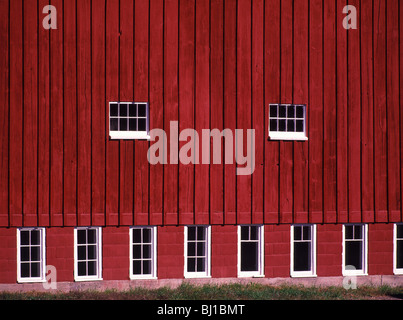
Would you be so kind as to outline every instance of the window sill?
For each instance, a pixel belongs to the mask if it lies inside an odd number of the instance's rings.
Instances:
[[[159,279],[155,276],[149,276],[145,277],[147,276],[142,277],[138,276],[130,276],[130,280],[155,280]]]
[[[121,139],[124,140],[150,140],[150,136],[146,131],[142,132],[119,131],[118,131],[110,131],[109,134],[110,139],[117,140]]]
[[[186,279],[199,278],[211,278],[211,275],[205,275],[189,274],[190,273],[184,275],[185,280]]]
[[[238,274],[238,278],[263,278],[266,276],[263,274]]]
[[[17,283],[45,283],[47,282],[46,279],[41,279],[43,278],[38,279],[34,279],[30,278],[31,279],[19,279],[18,278]]]
[[[303,274],[291,273],[290,277],[291,276],[293,278],[315,278],[318,276],[315,274]]]
[[[343,272],[342,275],[346,277],[351,276],[368,276],[368,273],[347,273]]]
[[[291,132],[269,132],[269,136],[270,140],[278,140],[297,141],[307,141],[308,139],[308,137],[303,132],[299,133]]]
[[[75,278],[74,281],[77,282],[93,281],[101,281],[104,279],[102,278],[90,278],[86,277],[84,278]]]

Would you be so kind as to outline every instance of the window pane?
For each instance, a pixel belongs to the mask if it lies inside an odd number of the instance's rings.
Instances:
[[[143,258],[151,258],[151,245],[143,245]]]
[[[287,109],[287,117],[290,118],[294,118],[295,116],[295,106],[288,106]]]
[[[149,260],[144,260],[143,263],[143,274],[151,274],[151,261]]]
[[[302,227],[300,226],[294,226],[294,240],[303,240],[301,239]]]
[[[21,247],[20,250],[20,255],[21,261],[29,261],[29,247]]]
[[[21,268],[20,273],[21,271],[21,277],[30,277],[29,271],[30,267],[30,264],[28,263],[21,263]]]
[[[97,257],[96,250],[96,246],[94,245],[89,245],[88,248],[88,259],[96,259]]]
[[[119,131],[127,131],[128,127],[128,119],[126,118],[120,118],[119,121],[120,126]]]
[[[129,107],[129,116],[132,117],[137,117],[137,105],[135,104],[130,104]]]
[[[205,258],[197,258],[197,272],[204,272],[205,270]]]
[[[277,105],[270,105],[270,117],[277,117]]]
[[[396,250],[397,250],[396,255],[397,259],[396,264],[396,268],[403,268],[403,240],[398,240]]]
[[[88,264],[88,275],[91,276],[97,275],[96,265],[96,261],[89,261]]]
[[[117,117],[118,115],[118,105],[116,104],[110,104],[110,116],[113,117]]]
[[[138,118],[138,131],[146,131],[146,118]]]
[[[206,231],[205,233],[206,229],[205,227],[197,227],[197,240],[204,240],[207,238],[205,237]]]
[[[141,229],[132,229],[133,235],[133,243],[141,243]]]
[[[194,258],[188,258],[187,261],[187,271],[190,272],[195,272],[195,267],[196,259]]]
[[[287,132],[293,132],[295,131],[294,124],[294,120],[287,120]]]
[[[133,274],[141,274],[141,265],[142,261],[140,260],[134,260],[133,263]]]
[[[20,244],[23,245],[29,245],[29,235],[30,231],[20,231]]]
[[[196,238],[196,227],[188,227],[188,240],[195,240]]]
[[[31,261],[40,261],[40,247],[34,246],[36,247],[31,247]]]
[[[129,119],[129,130],[132,131],[137,131],[137,119],[135,118],[131,119]]]
[[[36,263],[31,263],[31,277],[40,277],[40,263],[38,262]]]
[[[251,226],[250,229],[250,240],[258,240],[259,238],[258,232],[259,228],[256,226]]]
[[[78,262],[78,275],[81,276],[85,276],[86,274],[86,262]]]
[[[31,245],[39,245],[40,243],[40,231],[38,230],[32,230],[31,233]]]
[[[117,131],[119,130],[118,125],[118,120],[119,122],[118,118],[111,118],[110,121],[110,131]]]
[[[96,244],[97,242],[96,236],[97,232],[97,230],[95,229],[88,229],[88,243],[91,244]]]
[[[187,255],[190,256],[195,256],[196,254],[196,243],[194,242],[188,242],[187,249]]]
[[[311,226],[303,226],[303,239],[306,240],[311,240]]]
[[[241,240],[249,240],[249,226],[241,226]]]
[[[346,255],[345,260],[345,266],[349,265],[354,266],[356,270],[362,270],[362,241],[346,241],[345,252]]]
[[[77,243],[80,244],[86,244],[86,230],[77,230]]]
[[[278,121],[279,127],[278,131],[283,132],[287,131],[286,130],[286,120],[280,120]]]
[[[304,116],[304,106],[297,106],[296,109],[296,117],[299,118],[303,118]]]
[[[277,121],[276,119],[272,119],[271,121],[270,119],[270,131],[277,131]]]
[[[286,106],[284,105],[280,105],[279,108],[279,117],[285,118],[286,116]]]
[[[302,132],[304,131],[304,127],[303,120],[296,120],[296,130],[294,131],[298,132]]]
[[[86,246],[78,246],[77,249],[78,256],[78,260],[85,260],[86,258]]]
[[[295,243],[294,244],[294,271],[310,271],[311,269],[311,249],[310,242],[297,242]]]
[[[205,243],[203,242],[197,242],[197,256],[205,256]]]
[[[258,243],[256,242],[242,242],[241,245],[241,271],[258,271]]]
[[[151,243],[151,229],[149,228],[144,228],[143,231],[143,242],[146,243]]]
[[[133,245],[133,259],[141,259],[141,245]]]
[[[138,104],[138,116],[141,117],[146,117],[146,109],[147,105],[145,104]]]
[[[127,113],[128,105],[126,104],[120,104],[119,107],[119,116],[122,117],[127,117],[128,114]]]
[[[363,226],[359,225],[355,225],[354,228],[354,239],[363,239],[362,234],[362,232]]]
[[[353,226],[349,225],[347,226],[345,226],[345,239],[353,239]]]
[[[399,225],[401,224],[397,225],[397,238],[403,238],[403,225]]]

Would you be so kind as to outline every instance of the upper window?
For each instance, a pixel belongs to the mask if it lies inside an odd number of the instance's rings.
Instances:
[[[156,278],[156,232],[156,227],[134,227],[130,229],[131,248],[130,255],[130,279],[152,278]]]
[[[75,240],[74,252],[75,262],[74,273],[76,281],[97,280],[102,280],[101,269],[101,227],[79,227],[74,229],[74,242]]]
[[[210,226],[186,226],[185,229],[185,249],[184,247],[185,255],[185,277],[210,277],[210,242],[211,233]]]
[[[149,104],[145,102],[109,102],[109,134],[111,139],[149,139]]]
[[[263,256],[264,258],[263,249],[263,226],[249,225],[238,226],[238,276],[243,277],[259,276],[263,276]]]
[[[45,259],[45,228],[22,228],[17,230],[17,278],[18,282],[45,282],[45,275],[46,266]]]
[[[367,272],[367,225],[363,224],[348,224],[343,226],[343,275],[365,275]]]
[[[306,132],[306,105],[280,104],[269,104],[269,135],[270,139],[275,140],[308,140]]]
[[[316,241],[316,225],[292,225],[291,228],[291,276],[299,277],[310,276],[316,276],[316,249],[315,245]]]
[[[395,224],[394,227],[394,273],[397,274],[403,274],[403,224]]]

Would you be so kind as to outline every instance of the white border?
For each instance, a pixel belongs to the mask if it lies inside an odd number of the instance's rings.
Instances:
[[[348,224],[343,224],[342,231],[342,245],[343,249],[342,254],[342,275],[345,276],[360,276],[360,275],[364,276],[368,275],[368,224],[358,223],[346,223]],[[364,243],[362,255],[362,261],[363,269],[361,270],[347,270],[345,264],[345,226],[349,226],[347,225],[359,225],[363,226],[363,241]]]
[[[292,224],[290,230],[290,246],[291,250],[290,255],[290,277],[317,277],[316,270],[316,235],[317,231],[316,224]],[[311,229],[311,245],[312,243],[311,250],[311,271],[294,271],[294,247],[293,243],[294,239],[294,226],[302,226],[300,227],[309,226]]]
[[[134,226],[129,228],[129,238],[130,236],[129,243],[129,276],[131,280],[140,279],[157,279],[157,226]],[[150,228],[152,233],[151,236],[152,242],[151,247],[152,247],[151,251],[152,263],[152,271],[150,275],[133,275],[133,249],[132,251],[133,244],[133,229],[140,229],[142,228]]]
[[[211,278],[211,226],[209,225],[190,225],[184,227],[184,278]],[[187,237],[188,227],[206,227],[207,229],[207,244],[206,248],[207,252],[206,257],[207,258],[206,265],[206,271],[204,272],[188,272],[187,269]]]
[[[90,226],[88,227],[75,227],[74,230],[74,280],[78,282],[79,281],[92,281],[103,280],[102,277],[102,227]],[[77,230],[82,230],[84,229],[96,229],[97,231],[97,249],[98,261],[97,266],[98,274],[95,276],[79,276],[78,273],[78,263],[77,256],[78,258],[77,247]]]
[[[23,228],[17,228],[17,282],[20,283],[46,282],[46,248],[45,244],[46,230],[44,227],[30,227],[26,228],[22,227]],[[29,278],[25,277],[21,277],[20,272],[21,257],[20,256],[20,231],[27,231],[30,230],[39,230],[41,239],[40,247],[41,269],[41,277],[33,277]]]
[[[393,273],[396,275],[403,275],[403,268],[398,268],[396,267],[397,263],[397,225],[403,225],[402,223],[394,223],[393,232]]]
[[[241,224],[243,225],[238,225],[237,232],[238,233],[237,237],[237,275],[239,278],[246,277],[264,277],[264,225],[249,224],[251,225]],[[253,226],[258,227],[259,239],[259,252],[258,271],[241,271],[241,242],[241,226]]]

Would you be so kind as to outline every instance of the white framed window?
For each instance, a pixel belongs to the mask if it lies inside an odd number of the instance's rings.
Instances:
[[[130,228],[130,279],[157,279],[157,234],[155,226],[145,226],[143,227],[134,227]]]
[[[367,275],[368,238],[368,226],[365,224],[344,224],[343,227],[343,262],[342,267],[343,275]]]
[[[149,131],[149,104],[146,102],[109,102],[109,135],[111,139],[143,139],[150,140]]]
[[[211,275],[210,269],[211,267],[211,227],[203,225],[196,225],[194,226],[185,226],[184,231],[185,240],[184,253],[185,257],[184,270],[184,274],[185,278],[210,277]]]
[[[75,281],[83,281],[102,280],[102,250],[101,246],[102,242],[102,227],[78,227],[74,229],[74,275]]]
[[[394,226],[393,236],[394,238],[393,243],[394,241],[393,262],[393,268],[394,274],[403,274],[403,224],[401,223],[395,223]]]
[[[306,105],[282,104],[269,104],[269,138],[272,140],[297,140],[301,141],[308,140],[306,126]]]
[[[291,267],[290,272],[292,277],[303,277],[316,276],[316,225],[306,224],[299,225],[291,225]]]
[[[45,259],[46,255],[45,248],[45,228],[19,228],[17,231],[17,282],[46,282],[46,264]]]
[[[261,225],[238,225],[238,277],[264,277],[264,227]]]

